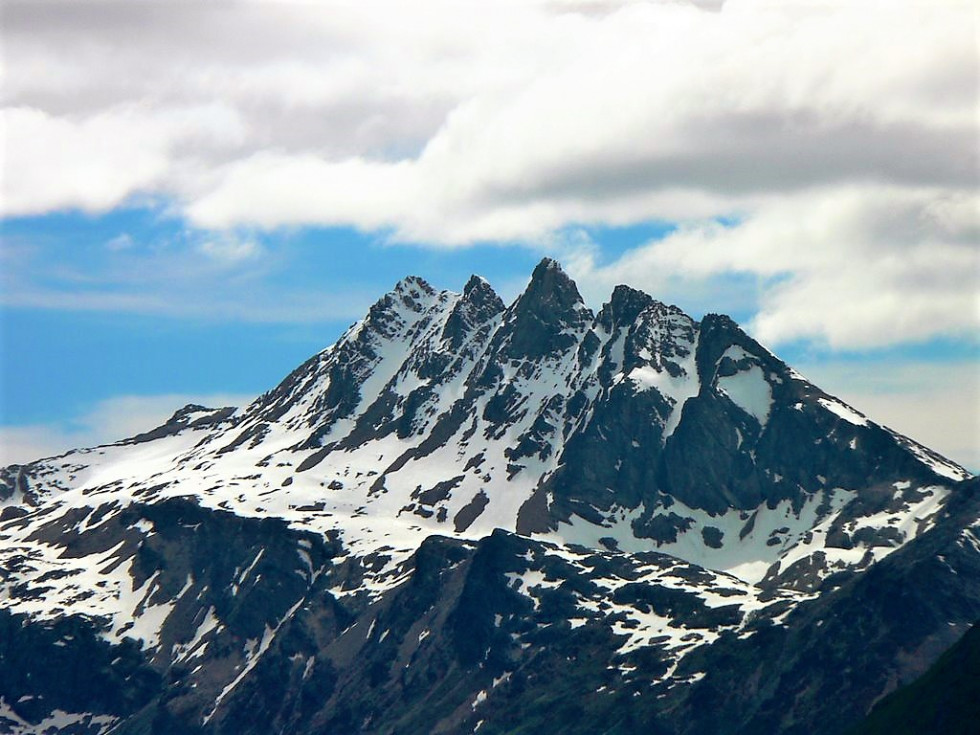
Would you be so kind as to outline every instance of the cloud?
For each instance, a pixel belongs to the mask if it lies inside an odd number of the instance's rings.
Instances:
[[[197,246],[200,252],[215,261],[232,264],[257,258],[262,254],[262,246],[253,239],[242,239],[229,233],[206,239]]]
[[[873,2],[592,2],[544,0],[501,6],[477,2],[305,3],[228,2],[216,3],[9,3],[5,18],[7,159],[1,200],[8,216],[75,208],[102,212],[146,194],[166,199],[198,229],[239,232],[308,225],[349,227],[385,233],[391,242],[451,248],[492,241],[545,247],[559,231],[579,225],[626,225],[653,219],[680,222],[680,232],[608,265],[599,256],[579,273],[696,294],[734,283],[738,288],[719,292],[714,309],[757,299],[753,331],[770,342],[812,338],[847,347],[967,333],[976,326],[974,228],[977,177],[976,114],[980,76],[976,38],[978,17],[969,3]],[[258,239],[216,237],[198,246],[216,268],[262,261]]]
[[[676,291],[669,281],[674,277],[688,283],[732,273],[752,276],[756,285],[757,313],[748,328],[763,342],[778,344],[800,339],[816,340],[834,348],[871,348],[904,341],[923,341],[939,335],[969,337],[980,327],[977,288],[980,260],[976,244],[980,231],[980,197],[943,190],[884,187],[835,188],[773,199],[733,225],[715,221],[689,224],[664,238],[631,250],[612,263],[599,266],[589,253],[571,262],[572,273],[596,290],[622,281],[655,293]],[[724,295],[715,295],[714,311],[725,308]]]
[[[199,225],[352,224],[366,228],[391,225],[403,238],[460,244],[475,239],[533,237],[570,221],[710,216],[762,193],[857,181],[959,187],[975,184],[976,16],[966,5],[895,3],[885,15],[873,4],[768,3],[734,0],[715,12],[676,2],[528,3],[499,9],[478,3],[390,3],[380,12],[355,4],[172,4],[164,14],[156,3],[57,4],[13,3],[8,14],[12,163],[7,207],[17,213],[71,206],[103,210],[135,192],[151,190],[180,198]]]
[[[5,216],[33,215],[67,209],[79,209],[89,212],[104,212],[139,194],[175,191],[177,187],[199,185],[208,178],[203,162],[193,152],[206,150],[213,161],[242,135],[236,113],[219,104],[202,101],[199,105],[156,109],[134,100],[84,116],[55,115],[35,107],[9,106],[0,111],[0,123],[5,143],[4,174],[0,183],[0,211]]]
[[[116,251],[125,250],[133,247],[134,243],[133,238],[127,233],[122,233],[107,241],[104,246],[111,251]]]
[[[169,165],[164,140],[146,134],[140,126],[122,116],[97,114],[79,122],[51,115],[39,109],[16,107],[2,111],[2,124],[6,143],[2,197],[3,213],[7,215],[29,215],[66,208],[75,208],[91,211],[103,211],[116,205],[135,192],[152,186],[167,170]]]
[[[177,409],[192,403],[210,407],[245,406],[256,396],[235,394],[168,394],[148,396],[127,395],[109,398],[94,405],[88,412],[68,420],[47,424],[0,426],[0,466],[28,462],[44,457],[55,456],[71,449],[92,447],[121,440],[149,430],[164,423]]]

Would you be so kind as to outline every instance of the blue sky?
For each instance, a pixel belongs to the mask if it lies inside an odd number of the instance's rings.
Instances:
[[[508,301],[518,295],[543,249],[510,244],[483,244],[451,251],[388,242],[385,233],[363,233],[351,228],[310,227],[232,235],[196,231],[180,218],[154,207],[128,207],[96,216],[72,211],[8,219],[0,225],[8,254],[7,303],[0,318],[3,355],[0,413],[5,426],[64,420],[116,395],[262,393],[313,353],[331,343],[404,275],[420,274],[436,287],[459,290],[473,272],[488,278]],[[586,232],[603,243],[603,252],[614,256],[671,230],[665,223],[653,222],[619,228],[591,227]],[[253,244],[247,253],[213,256],[204,245],[223,237]]]
[[[4,156],[0,210],[0,442],[6,462],[126,435],[164,418],[185,400],[240,402],[268,389],[306,357],[327,345],[403,275],[418,274],[440,288],[459,289],[471,272],[486,276],[506,300],[517,295],[542,255],[559,258],[595,309],[618,283],[628,283],[693,314],[723,311],[820,385],[880,420],[980,470],[980,250],[977,135],[977,16],[966,6],[895,2],[885,23],[874,3],[714,2],[681,3],[640,0],[528,2],[496,9],[470,2],[295,3],[229,2],[168,5],[50,1],[10,3],[5,19]]]
[[[294,366],[330,343],[400,278],[410,273],[422,273],[438,287],[458,288],[472,272],[479,272],[512,290],[526,277],[539,255],[531,250],[487,246],[447,252],[385,245],[383,235],[362,234],[350,229],[304,228],[282,233],[258,233],[250,240],[257,243],[254,254],[217,262],[200,247],[213,235],[189,232],[184,222],[154,210],[133,208],[92,217],[77,212],[11,219],[3,223],[4,246],[20,252],[14,265],[8,267],[8,304],[2,312],[2,414],[5,425],[57,420],[118,394],[199,393],[259,393],[270,388]]]

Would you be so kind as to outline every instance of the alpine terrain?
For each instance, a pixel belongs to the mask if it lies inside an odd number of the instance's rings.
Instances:
[[[340,338],[243,409],[185,406],[158,428],[124,441],[4,469],[0,478],[0,733],[239,734],[472,733],[838,734],[859,727],[874,705],[929,670],[980,618],[980,482],[961,467],[879,424],[809,382],[724,316],[709,314],[699,321],[636,290],[620,285],[596,314],[555,261],[543,260],[520,297],[508,306],[476,275],[457,293],[436,290],[418,277],[405,278]]]

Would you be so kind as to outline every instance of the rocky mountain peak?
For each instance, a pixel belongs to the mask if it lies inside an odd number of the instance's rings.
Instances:
[[[473,274],[466,284],[458,301],[447,318],[441,337],[447,341],[449,348],[454,351],[459,349],[470,335],[482,325],[486,325],[505,310],[504,303],[485,279]]]
[[[740,350],[751,356],[754,361],[766,365],[767,369],[778,374],[785,374],[788,369],[785,364],[743,330],[731,317],[723,314],[710,313],[705,315],[700,324],[700,346],[698,352],[698,369],[709,380],[718,366],[722,366],[724,362],[722,358],[733,350]]]
[[[407,322],[414,320],[420,314],[438,297],[438,293],[423,279],[417,276],[409,276],[399,280],[395,287],[371,306],[366,317],[362,323],[363,327],[359,332],[359,338],[364,339],[373,334],[389,339],[397,335]]]
[[[483,293],[491,293],[496,295],[490,283],[483,277],[477,274],[472,274],[466,283],[463,289],[462,294],[464,298],[472,298],[476,295]]]
[[[641,291],[625,285],[619,285],[614,288],[611,298],[601,309],[597,318],[598,323],[608,331],[612,331],[616,325],[633,324],[644,310],[657,303],[652,297]]]
[[[137,435],[128,441],[134,443],[145,442],[176,434],[185,429],[192,427],[200,427],[217,424],[233,415],[237,409],[234,407],[210,408],[197,404],[189,404],[179,409],[163,424],[149,431]]]
[[[573,344],[577,340],[570,333],[582,330],[593,318],[591,311],[586,307],[575,283],[563,270],[557,262],[545,257],[536,267],[524,292],[510,308],[507,320],[510,339],[507,354],[515,359],[524,358],[536,359],[559,352]]]
[[[477,275],[472,275],[466,284],[462,292],[460,302],[465,303],[478,311],[497,314],[505,310],[505,304],[486,279]]]
[[[529,284],[517,303],[518,306],[526,310],[534,310],[538,312],[549,311],[564,313],[584,303],[575,283],[564,271],[558,262],[550,258],[543,258],[533,271]]]
[[[393,292],[403,295],[412,295],[417,297],[422,294],[430,295],[436,292],[431,285],[421,277],[414,275],[409,275],[399,280],[393,288]]]
[[[420,312],[424,306],[436,293],[435,289],[421,277],[415,276],[407,276],[398,282],[391,293],[405,306],[413,311]]]

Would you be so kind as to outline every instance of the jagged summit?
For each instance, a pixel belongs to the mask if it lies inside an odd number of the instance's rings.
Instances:
[[[416,295],[423,294],[430,295],[435,291],[432,287],[426,280],[419,276],[413,275],[408,275],[398,281],[392,291],[399,294]]]
[[[464,286],[462,293],[464,297],[470,297],[474,294],[485,293],[495,293],[489,281],[480,275],[472,274]]]
[[[617,326],[633,324],[645,310],[654,309],[665,312],[669,311],[673,313],[683,314],[677,307],[668,307],[644,292],[626,285],[616,285],[608,302],[604,304],[597,318],[598,322],[607,330],[611,331]]]
[[[980,614],[980,485],[958,466],[884,427],[805,380],[727,317],[709,314],[700,322],[636,289],[619,285],[596,316],[556,261],[544,259],[515,303],[506,306],[485,280],[474,275],[459,293],[437,290],[418,277],[404,278],[337,341],[289,374],[280,384],[241,410],[187,406],[156,430],[116,443],[0,471],[0,671],[0,730],[25,735],[56,727],[68,733],[158,733],[483,732],[530,731],[713,732],[703,701],[718,702],[737,733],[782,733],[777,713],[819,735],[833,735]],[[65,681],[61,672],[92,672],[83,682]],[[572,716],[552,704],[584,701]],[[800,698],[799,680],[819,694]],[[895,614],[897,597],[915,614]]]
[[[486,280],[480,276],[473,275],[467,282],[457,303],[453,308],[446,320],[442,335],[449,349],[454,352],[464,347],[468,339],[476,332],[482,329],[486,330],[495,318],[504,312],[506,306]]]
[[[564,271],[558,262],[550,258],[543,258],[533,271],[528,286],[515,305],[515,309],[521,308],[542,311],[549,310],[560,313],[573,309],[578,305],[584,303],[575,283]]]
[[[537,359],[557,355],[576,342],[575,334],[581,331],[593,318],[591,311],[586,307],[575,283],[561,268],[557,262],[546,257],[536,266],[526,289],[508,310],[504,331],[509,334],[509,343],[503,353],[514,359],[528,358]]]
[[[377,318],[386,319],[385,315],[395,313],[400,310],[405,309],[414,312],[418,312],[424,309],[429,299],[436,295],[436,291],[423,278],[416,276],[407,276],[397,282],[392,291],[380,298],[369,310],[368,319]]]

